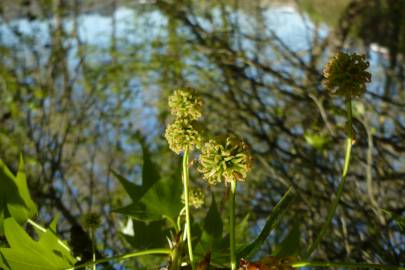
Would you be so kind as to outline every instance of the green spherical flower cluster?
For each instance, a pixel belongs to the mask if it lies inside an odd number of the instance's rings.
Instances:
[[[330,91],[333,94],[339,95],[347,98],[360,97],[366,90],[366,83],[371,82],[371,74],[365,70],[370,66],[364,55],[350,54],[339,52],[337,55],[330,59],[323,72],[324,78],[323,83],[324,87]]]
[[[188,148],[188,150],[192,150],[195,148],[200,148],[202,139],[201,134],[201,128],[196,121],[194,121],[187,119],[179,118],[172,123],[167,126],[165,134],[165,137],[169,144],[169,148],[173,151],[178,154]]]
[[[248,147],[245,142],[242,141],[233,137],[227,137],[224,142],[220,143],[214,140],[211,140],[204,145],[201,150],[199,171],[203,173],[203,177],[211,184],[215,184],[223,181],[227,182],[236,181],[243,181],[246,177],[251,168],[251,156],[249,152]]]
[[[100,225],[101,223],[99,214],[93,212],[89,212],[82,217],[82,223],[85,228],[92,229],[97,229]]]
[[[202,114],[202,108],[203,104],[202,100],[196,93],[196,91],[190,88],[186,88],[184,89],[180,89],[175,91],[173,95],[169,97],[169,105],[172,115],[178,118],[187,118],[193,120],[200,118]]]
[[[204,204],[205,200],[205,195],[201,188],[192,188],[189,193],[189,205],[190,205],[196,208],[199,208]],[[183,203],[185,203],[185,200],[184,193],[183,193],[181,198]]]
[[[169,105],[171,112],[175,118],[174,122],[168,125],[165,133],[165,137],[169,144],[170,149],[178,154],[186,149],[191,150],[197,147],[198,149],[201,144],[202,139],[200,134],[202,129],[195,120],[202,116],[202,99],[197,95],[195,91],[190,88],[186,88],[184,89],[176,90],[173,95],[169,97]]]

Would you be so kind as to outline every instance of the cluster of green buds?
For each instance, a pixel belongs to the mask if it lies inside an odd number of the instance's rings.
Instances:
[[[85,228],[94,230],[98,228],[99,227],[101,223],[99,214],[92,212],[90,212],[82,216],[82,223]]]
[[[251,161],[252,159],[248,147],[246,143],[234,137],[228,137],[224,139],[218,141],[214,140],[210,140],[202,147],[199,170],[203,175],[204,179],[206,179],[209,184],[215,184],[223,181],[227,182],[236,181],[244,181],[251,168]]]
[[[173,95],[169,97],[169,106],[172,115],[173,115],[177,118],[187,118],[192,120],[196,120],[202,116],[202,110],[203,102],[201,98],[194,89],[190,88],[180,89],[175,91]]]
[[[168,125],[165,133],[165,137],[169,144],[169,148],[173,151],[178,154],[186,149],[193,150],[196,146],[196,148],[200,148],[201,144],[201,132],[202,128],[197,122],[186,118],[178,118],[172,123]]]
[[[370,66],[364,55],[350,54],[339,52],[337,55],[330,59],[323,72],[324,78],[323,83],[324,87],[334,94],[348,98],[359,97],[366,91],[366,83],[371,82],[371,74],[365,70]]]
[[[168,125],[165,133],[165,137],[169,144],[169,148],[176,153],[179,154],[186,149],[192,150],[201,146],[202,139],[201,135],[202,127],[195,121],[202,116],[202,100],[196,93],[196,91],[190,88],[176,90],[173,95],[169,97],[169,106],[172,114],[175,118],[174,122]]]
[[[190,206],[194,206],[193,207],[198,209],[199,208],[204,204],[205,200],[205,195],[201,188],[191,188],[189,194],[189,202]],[[184,204],[185,202],[184,192],[181,199]]]

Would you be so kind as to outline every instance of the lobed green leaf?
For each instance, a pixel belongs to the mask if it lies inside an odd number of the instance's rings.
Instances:
[[[16,221],[12,218],[7,218],[4,222],[4,229],[6,238],[10,248],[0,248],[0,252],[4,260],[4,269],[21,270],[47,270],[65,269],[74,265],[76,260],[70,253],[66,246],[57,237],[54,232],[49,229],[42,233],[38,241],[34,241]]]
[[[37,212],[37,208],[29,193],[26,177],[24,170],[24,164],[21,157],[18,171],[16,176],[12,173],[2,160],[0,160],[0,187],[1,185],[0,194],[0,236],[4,233],[3,223],[5,218],[12,217],[20,224],[24,224],[28,219],[33,217]]]

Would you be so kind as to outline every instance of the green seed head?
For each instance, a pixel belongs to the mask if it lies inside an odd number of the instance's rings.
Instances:
[[[201,131],[202,129],[200,125],[196,122],[188,119],[184,119],[180,118],[175,120],[175,121],[167,126],[165,134],[165,137],[169,144],[169,148],[173,151],[178,154],[183,151],[188,147],[189,150],[193,150],[195,148],[200,148],[202,139],[201,136]]]
[[[191,188],[189,192],[189,205],[193,206],[195,208],[199,208],[204,204],[205,200],[205,195],[201,188]],[[185,203],[185,197],[183,192],[182,197],[182,202]]]
[[[221,142],[219,142],[212,140],[204,144],[201,151],[199,171],[203,173],[203,177],[211,184],[215,184],[222,181],[229,182],[237,180],[238,181],[244,181],[251,168],[251,156],[246,143],[234,137],[228,137]]]
[[[172,115],[178,118],[188,118],[192,120],[195,120],[201,117],[202,113],[202,109],[203,103],[202,98],[197,95],[196,91],[190,88],[183,89],[175,90],[174,94],[169,97],[169,105]]]
[[[364,55],[350,54],[339,52],[338,54],[329,60],[323,72],[324,77],[323,84],[326,89],[331,93],[348,98],[359,97],[366,91],[366,83],[371,82],[371,74],[365,70],[370,66]]]
[[[82,217],[82,223],[85,228],[92,229],[97,229],[100,225],[101,223],[99,214],[93,212],[89,212]]]

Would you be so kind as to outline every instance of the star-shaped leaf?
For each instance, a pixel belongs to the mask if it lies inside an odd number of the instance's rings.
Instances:
[[[49,229],[41,233],[38,241],[33,240],[17,222],[12,218],[7,218],[4,222],[4,230],[6,238],[10,248],[0,248],[0,252],[4,260],[5,269],[20,270],[48,270],[66,269],[72,267],[76,261],[74,257],[72,256],[68,247],[55,234],[53,230]]]
[[[161,176],[159,174],[160,169],[158,165],[152,161],[150,153],[145,143],[141,139],[143,154],[142,185],[137,185],[128,180],[116,173],[114,173],[132,200],[132,203],[119,209],[113,211],[130,216],[138,220],[147,222],[160,220],[165,218],[167,218],[173,225],[183,205],[181,201],[182,187],[182,181],[180,171],[176,171],[173,175]]]
[[[12,217],[20,224],[25,223],[28,219],[33,217],[37,212],[37,208],[30,196],[27,184],[26,177],[24,170],[24,164],[21,157],[17,175],[14,175],[4,163],[1,159],[0,162],[0,187],[1,185],[0,194],[0,234],[3,234],[4,229],[3,224],[4,218]]]

